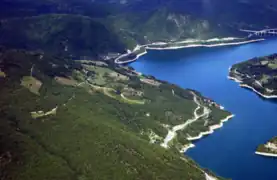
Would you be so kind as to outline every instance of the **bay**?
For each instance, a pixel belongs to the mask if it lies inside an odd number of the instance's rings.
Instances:
[[[237,83],[227,79],[228,72],[228,68],[236,63],[244,61],[254,57],[268,55],[273,53],[277,53],[277,39],[237,46],[206,48],[196,48],[173,50],[165,50],[161,51],[153,50],[149,51],[147,55],[143,56],[130,65],[138,71],[178,85],[184,88],[194,89],[200,92],[205,96],[214,100],[236,115],[228,122],[224,124],[224,127],[218,130],[213,134],[193,143],[197,146],[189,150],[186,154],[193,159],[204,168],[208,168],[217,174],[221,176],[235,180],[272,180],[277,179],[277,158],[264,157],[256,155],[254,153],[258,145],[264,143],[273,137],[277,135],[277,101],[263,99],[250,90],[239,87]]]

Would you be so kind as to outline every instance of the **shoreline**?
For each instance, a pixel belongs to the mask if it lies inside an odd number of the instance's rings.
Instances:
[[[196,121],[201,117],[205,116],[205,115],[209,114],[209,111],[205,108],[204,107],[204,112],[200,115],[197,114],[197,112],[201,107],[201,105],[197,99],[198,96],[193,92],[191,92],[193,95],[194,96],[193,101],[197,104],[197,108],[193,111],[194,117],[192,119],[188,119],[185,123],[174,126],[170,129],[168,129],[168,133],[161,144],[160,145],[165,148],[169,148],[169,147],[168,143],[172,141],[176,136],[177,135],[177,131],[182,130],[188,126],[190,124]]]
[[[242,87],[249,89],[253,91],[260,96],[267,99],[272,99],[277,98],[277,95],[267,95],[263,94],[255,89],[255,88],[249,85],[243,83],[243,81],[239,80],[236,78],[229,75],[228,74],[227,78],[236,82],[239,83],[239,86]],[[229,73],[231,72],[230,70]]]
[[[195,146],[195,145],[191,143],[189,144],[184,145],[182,149],[181,148],[180,153],[185,153],[188,149],[196,147]]]
[[[256,151],[255,154],[258,155],[269,157],[277,157],[277,154],[268,153]]]
[[[188,137],[187,140],[192,141],[198,140],[204,137],[205,136],[209,135],[215,132],[216,129],[219,129],[223,127],[224,123],[225,122],[229,121],[231,119],[236,115],[233,114],[231,115],[230,115],[220,121],[220,123],[215,125],[209,126],[209,131],[201,132],[198,136],[192,137]]]
[[[120,61],[118,60],[135,52],[133,51],[129,53],[123,54],[115,59],[114,62],[117,64],[125,64],[136,61],[139,58],[144,55],[148,53],[147,50],[170,50],[181,49],[190,48],[205,47],[210,48],[215,47],[228,46],[232,46],[245,44],[257,42],[266,40],[262,38],[258,39],[251,40],[238,42],[229,42],[217,44],[212,44],[208,45],[202,44],[193,44],[182,46],[176,46],[160,48],[158,47],[149,47],[149,45],[165,45],[169,43],[155,43],[139,46],[139,45],[134,49],[145,48],[145,51],[141,53],[137,54],[135,58],[125,61]],[[202,42],[217,42],[215,41],[209,41],[209,39],[205,41]],[[176,44],[185,42],[187,41],[179,41],[181,42],[176,42]],[[223,40],[230,39],[232,38],[223,38]],[[194,42],[200,42],[198,41],[191,41]],[[238,38],[233,38],[233,40],[236,39]]]
[[[145,51],[139,54],[137,54],[135,58],[122,62],[118,61],[118,59],[119,59],[126,56],[130,55],[131,53],[124,54],[115,59],[114,63],[115,62],[117,64],[125,64],[136,61],[138,59],[142,56],[146,54],[147,54],[147,50],[145,50]]]
[[[260,38],[262,39],[248,40],[249,41],[234,42],[229,42],[217,44],[212,44],[208,45],[204,44],[193,44],[182,46],[175,46],[162,48],[148,47],[146,45],[146,49],[155,50],[168,50],[179,49],[195,47],[207,47],[209,48],[214,47],[227,46],[240,45],[250,43],[257,42],[265,40],[265,39]],[[209,40],[205,41],[208,42],[209,42]],[[178,43],[177,41],[176,44]]]
[[[214,133],[216,129],[222,128],[224,124],[224,122],[226,122],[233,118],[236,115],[232,114],[228,116],[220,121],[220,123],[215,125],[209,126],[210,130],[209,131],[201,132],[198,136],[192,137],[188,137],[187,140],[192,141],[199,140],[206,136]],[[190,149],[196,147],[196,145],[192,143],[191,143],[184,145],[184,146],[180,151],[180,153],[185,153]]]
[[[233,77],[229,76],[227,76],[227,78],[234,81],[238,83],[242,83],[243,82]]]
[[[256,90],[255,88],[246,84],[240,84],[240,86],[246,88],[250,89],[259,95],[267,99],[272,99],[277,98],[277,95],[272,95],[268,96],[270,95],[265,95]]]

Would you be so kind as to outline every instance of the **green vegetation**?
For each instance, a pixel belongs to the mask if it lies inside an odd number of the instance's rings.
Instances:
[[[1,108],[0,139],[1,148],[0,152],[2,173],[0,178],[25,180],[32,179],[127,179],[181,179],[204,179],[204,175],[188,157],[184,156],[177,151],[184,143],[185,135],[180,136],[171,142],[173,148],[166,150],[159,145],[163,140],[168,131],[165,125],[171,126],[183,123],[193,116],[193,112],[196,107],[191,91],[182,89],[162,81],[159,87],[141,82],[138,77],[125,68],[109,66],[109,73],[116,73],[116,76],[101,76],[108,72],[101,67],[96,65],[88,71],[82,62],[74,62],[45,55],[42,59],[40,53],[12,50],[2,50],[0,54],[0,66],[7,75],[6,78],[0,79],[0,104]],[[34,79],[39,80],[42,84],[39,91],[40,96],[35,95],[28,89],[21,85],[22,79],[30,81],[30,77],[26,78],[30,73],[31,66],[35,66],[32,75]],[[74,77],[80,86],[70,86],[58,82],[55,77]],[[107,83],[103,86],[97,86],[93,84],[93,76],[98,73]],[[223,118],[220,109],[213,117]],[[125,93],[128,98],[122,100],[121,93]],[[204,98],[198,94],[200,100],[204,103]],[[129,78],[123,80],[117,76]],[[171,94],[174,88],[175,95]],[[132,95],[137,99],[131,99]]]
[[[276,70],[277,68],[277,63],[275,62],[271,62],[273,63],[269,63],[268,66],[270,68],[274,70]]]
[[[124,94],[121,94],[121,96],[124,100],[130,104],[141,104],[141,105],[145,104],[145,101],[143,100],[136,100],[127,98]]]
[[[277,55],[273,54],[268,56],[250,59],[250,60],[237,64],[233,65],[231,69],[230,75],[239,79],[245,84],[254,88],[259,92],[265,96],[274,97],[277,93],[277,74],[276,69],[277,59]]]
[[[257,151],[258,152],[263,153],[276,154],[277,156],[277,137],[274,137],[265,144],[261,145],[258,146]]]

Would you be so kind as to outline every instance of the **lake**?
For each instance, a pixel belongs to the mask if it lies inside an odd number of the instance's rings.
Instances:
[[[273,53],[277,53],[277,40],[270,40],[256,43],[237,46],[220,47],[210,48],[197,48],[159,51],[153,50],[130,65],[137,70],[145,74],[152,75],[159,79],[174,83],[184,88],[189,88],[194,89],[200,92],[205,96],[213,99],[235,115],[233,119],[224,124],[224,127],[218,130],[213,134],[195,142],[196,147],[189,150],[186,154],[193,159],[204,168],[208,168],[217,174],[221,176],[235,180],[272,180],[277,179],[277,158],[264,157],[256,155],[254,153],[258,145],[266,142],[274,136],[277,136],[277,101],[273,100],[265,100],[261,98],[252,91],[239,87],[237,83],[227,79],[228,72],[228,68],[236,63],[244,61],[254,57],[268,55]]]

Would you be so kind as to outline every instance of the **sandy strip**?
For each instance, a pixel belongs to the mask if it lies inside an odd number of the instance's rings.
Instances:
[[[268,153],[260,152],[256,151],[255,154],[269,157],[277,157],[277,154]]]

